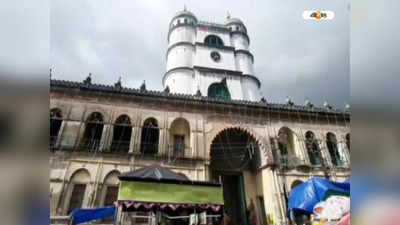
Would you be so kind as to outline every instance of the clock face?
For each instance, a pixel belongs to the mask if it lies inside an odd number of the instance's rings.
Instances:
[[[212,51],[210,55],[211,57],[215,62],[219,62],[221,59],[221,57],[219,53],[215,51],[213,51],[213,53]]]

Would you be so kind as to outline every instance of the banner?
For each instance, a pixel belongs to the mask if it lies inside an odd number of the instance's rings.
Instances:
[[[158,183],[154,182],[132,181],[121,181],[118,198],[119,201],[128,200],[132,200],[142,202],[168,203],[191,204],[217,204],[224,205],[223,199],[222,188],[219,186],[195,185],[185,184],[180,184]]]

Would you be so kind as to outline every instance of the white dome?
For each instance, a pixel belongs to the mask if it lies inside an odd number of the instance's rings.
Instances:
[[[244,24],[240,19],[234,18],[228,18],[225,24],[227,25],[232,24],[240,24],[244,26]]]
[[[174,17],[174,18],[178,17],[187,16],[192,17],[196,19],[195,15],[191,12],[187,10],[183,10],[178,12],[177,12]]]

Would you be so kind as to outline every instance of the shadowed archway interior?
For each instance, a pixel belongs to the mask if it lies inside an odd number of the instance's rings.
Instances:
[[[231,220],[231,225],[244,225],[248,224],[247,218],[246,201],[246,192],[243,171],[254,171],[260,166],[260,156],[259,147],[255,138],[251,134],[244,130],[239,128],[229,128],[219,133],[212,142],[210,150],[212,176],[214,180],[222,182],[224,199],[224,206]]]

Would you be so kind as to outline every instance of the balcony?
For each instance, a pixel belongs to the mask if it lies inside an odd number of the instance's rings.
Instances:
[[[284,155],[280,155],[279,158],[279,165],[285,168],[292,169],[293,169],[299,166],[308,166],[305,160],[300,159],[299,157],[286,154]]]

